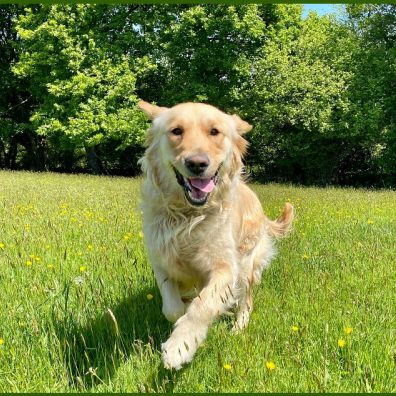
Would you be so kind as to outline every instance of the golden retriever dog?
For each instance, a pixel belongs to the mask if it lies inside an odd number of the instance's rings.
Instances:
[[[162,344],[162,356],[165,367],[179,369],[186,363],[190,362],[197,349],[205,338],[209,327],[214,320],[236,306],[234,330],[242,330],[247,324],[253,307],[252,296],[252,285],[260,282],[263,269],[268,265],[275,252],[273,244],[274,239],[286,233],[291,225],[294,211],[292,205],[287,203],[279,220],[271,221],[265,216],[258,198],[242,180],[242,159],[247,147],[247,141],[242,137],[253,127],[236,115],[229,115],[210,105],[199,103],[183,103],[170,108],[160,107],[141,101],[137,105],[152,121],[152,126],[147,133],[145,154],[140,161],[145,177],[142,194],[143,228],[148,254],[162,298],[162,312],[169,321],[175,322],[174,328],[168,340]]]

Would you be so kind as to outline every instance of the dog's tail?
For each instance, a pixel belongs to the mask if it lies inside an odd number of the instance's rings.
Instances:
[[[293,206],[289,203],[286,203],[281,216],[277,220],[273,221],[269,220],[268,223],[268,228],[269,232],[272,236],[276,238],[280,238],[286,234],[291,228],[291,224],[293,220],[295,211]]]

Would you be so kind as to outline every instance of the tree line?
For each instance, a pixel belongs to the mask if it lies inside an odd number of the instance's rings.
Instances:
[[[396,4],[348,4],[340,17],[311,15],[302,18],[302,5],[269,4],[227,5],[119,5],[0,5],[0,168],[126,175],[138,175],[137,159],[143,154],[144,133],[149,124],[136,105],[139,97],[166,107],[185,101],[208,102],[227,112],[237,113],[255,127],[249,137],[250,149],[245,163],[254,179],[301,183],[388,186],[396,186],[396,46]]]

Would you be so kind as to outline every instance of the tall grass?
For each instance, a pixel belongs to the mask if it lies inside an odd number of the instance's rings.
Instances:
[[[263,277],[263,283],[255,289],[255,308],[249,327],[239,335],[230,334],[230,319],[219,320],[211,329],[208,338],[190,365],[179,372],[170,372],[162,368],[159,349],[172,329],[161,314],[161,300],[144,250],[139,203],[141,180],[136,179],[13,172],[0,172],[0,391],[133,391],[195,392],[337,391],[396,391],[396,267],[396,192],[386,191],[301,188],[282,185],[252,185],[269,217],[277,217],[285,201],[293,202],[298,212],[292,235],[278,243],[279,253]]]

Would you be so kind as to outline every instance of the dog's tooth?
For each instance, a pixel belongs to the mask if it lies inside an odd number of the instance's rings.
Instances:
[[[187,189],[188,192],[191,192],[192,190],[191,186],[188,180],[189,179],[187,179],[183,177],[184,184]]]

